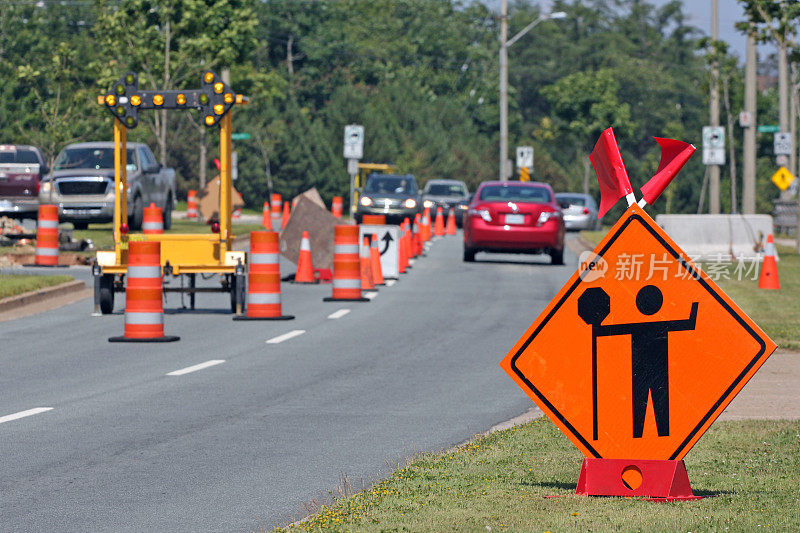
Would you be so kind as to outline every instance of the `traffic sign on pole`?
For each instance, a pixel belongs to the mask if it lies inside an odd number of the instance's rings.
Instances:
[[[726,160],[725,155],[725,131],[724,127],[718,126],[705,126],[702,131],[703,147],[703,163],[706,165],[724,165]]]
[[[533,168],[534,158],[534,150],[532,146],[518,146],[516,149],[516,165],[518,169],[525,167],[529,170]]]
[[[231,134],[231,139],[234,140],[249,140],[251,136],[251,134],[250,133],[242,132],[235,132]]]
[[[760,125],[758,126],[757,127],[757,132],[760,133],[773,133],[781,131],[778,125]]]
[[[774,151],[774,155],[778,156],[783,155],[791,155],[794,143],[791,133],[783,132],[776,132],[774,135],[774,141],[773,145]]]
[[[363,159],[364,135],[364,127],[361,125],[351,124],[344,127],[344,158],[349,159]]]

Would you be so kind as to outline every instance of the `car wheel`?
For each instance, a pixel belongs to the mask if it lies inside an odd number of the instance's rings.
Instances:
[[[114,275],[104,274],[100,276],[99,284],[100,286],[100,309],[102,314],[109,314],[113,313],[114,303],[114,288],[113,284],[114,280]]]
[[[551,260],[551,264],[556,265],[564,265],[564,252],[563,248],[561,249],[551,249],[549,253]]]
[[[172,224],[172,220],[173,202],[171,195],[167,201],[164,208],[163,213],[163,229],[167,230],[171,229]]]
[[[465,247],[463,251],[463,261],[466,262],[474,262],[475,260],[475,255],[476,253],[474,249],[469,248]]]
[[[89,223],[87,222],[73,222],[73,228],[76,230],[86,230],[88,227]]]
[[[132,211],[129,217],[129,226],[130,230],[135,231],[141,230],[142,225],[143,221],[143,203],[141,197],[137,195],[134,200]]]

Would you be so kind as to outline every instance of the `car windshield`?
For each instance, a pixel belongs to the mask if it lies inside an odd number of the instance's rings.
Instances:
[[[35,152],[29,149],[14,149],[10,150],[4,150],[0,151],[0,164],[4,163],[7,164],[39,164],[39,161]]]
[[[466,191],[463,185],[459,184],[429,184],[427,187],[426,194],[438,196],[466,196]]]
[[[551,196],[549,191],[545,187],[529,186],[487,185],[481,189],[479,200],[486,201],[502,201],[500,202],[510,201],[526,203],[547,203],[551,201]]]
[[[558,200],[561,202],[565,202],[571,205],[578,206],[586,206],[586,198],[578,196],[558,196]]]
[[[414,194],[418,191],[414,178],[407,176],[370,176],[364,188],[364,193],[379,194]]]
[[[70,148],[61,152],[55,162],[54,170],[81,169],[114,169],[114,148]],[[134,151],[130,148],[127,152],[127,170],[137,170],[134,155]]]

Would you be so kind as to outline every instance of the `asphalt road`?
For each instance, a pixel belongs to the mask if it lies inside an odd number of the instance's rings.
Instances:
[[[123,334],[122,302],[118,302],[116,315],[92,318],[89,299],[32,317],[0,323],[0,451],[4,460],[0,480],[0,518],[2,531],[244,531],[277,526],[306,515],[304,503],[322,500],[346,478],[356,488],[384,476],[391,467],[416,452],[442,450],[529,409],[533,404],[499,368],[498,363],[577,265],[569,250],[565,267],[550,266],[548,257],[479,254],[475,264],[462,263],[460,238],[442,238],[394,286],[381,288],[370,303],[322,303],[331,285],[303,286],[283,283],[283,311],[298,318],[285,322],[232,322],[226,295],[198,294],[198,311],[178,310],[179,295],[167,299],[166,334],[181,335],[181,342],[165,344],[109,344],[107,337]],[[225,362],[172,377],[170,372],[215,360]],[[53,408],[21,419],[8,416],[38,408]],[[266,342],[296,330],[304,332],[281,342]]]

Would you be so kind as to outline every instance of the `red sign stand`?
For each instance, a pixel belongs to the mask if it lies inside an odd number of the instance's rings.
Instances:
[[[695,500],[703,498],[693,494],[683,460],[635,460],[592,458],[584,458],[575,494],[593,496],[620,496],[643,497],[649,500],[669,502]]]

